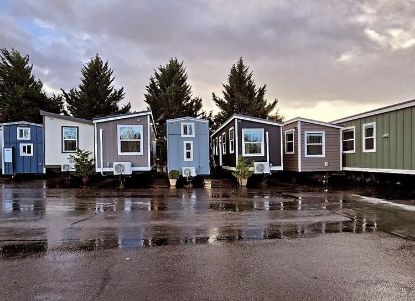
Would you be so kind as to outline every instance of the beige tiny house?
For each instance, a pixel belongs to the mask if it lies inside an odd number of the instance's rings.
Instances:
[[[283,133],[284,147],[283,151],[284,171],[301,172],[334,172],[342,170],[341,132],[342,127],[328,123],[302,118],[295,118],[284,123]]]

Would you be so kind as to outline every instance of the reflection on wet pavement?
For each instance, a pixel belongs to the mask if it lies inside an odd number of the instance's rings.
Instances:
[[[206,190],[200,189],[188,190],[150,189],[120,192],[101,190],[76,190],[14,187],[3,185],[0,212],[0,256],[4,258],[42,254],[48,250],[69,250],[138,249],[145,247],[172,245],[209,244],[247,240],[282,239],[295,239],[310,238],[320,235],[345,232],[357,234],[378,231],[392,232],[392,227],[398,226],[415,216],[389,209],[380,209],[356,202],[353,195],[342,192],[327,192],[288,193],[279,189],[261,190]],[[410,232],[415,228],[413,224],[405,224],[405,231]]]

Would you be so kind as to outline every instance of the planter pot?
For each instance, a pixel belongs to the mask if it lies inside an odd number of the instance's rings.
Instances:
[[[177,179],[169,179],[170,185],[170,187],[176,187],[177,181]]]
[[[248,179],[241,179],[240,181],[240,185],[243,187],[246,187],[247,185]]]

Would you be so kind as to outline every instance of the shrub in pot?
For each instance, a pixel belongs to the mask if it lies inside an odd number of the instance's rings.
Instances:
[[[75,169],[74,174],[82,179],[84,186],[87,184],[91,175],[95,174],[95,168],[94,159],[89,157],[93,154],[92,153],[86,150],[77,149],[75,154],[74,155],[70,155],[69,159],[73,162],[75,163]]]
[[[253,165],[252,161],[244,157],[240,156],[239,156],[237,161],[236,170],[232,173],[237,179],[239,185],[243,187],[247,187],[247,182],[248,178],[254,173],[249,169],[254,166]]]
[[[177,170],[170,170],[168,176],[170,184],[171,187],[175,187],[177,183],[177,179],[179,178],[180,172]]]

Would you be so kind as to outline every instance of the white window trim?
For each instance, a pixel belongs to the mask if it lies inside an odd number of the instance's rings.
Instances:
[[[181,137],[195,137],[195,127],[193,122],[182,122],[181,125]],[[188,126],[191,125],[192,127],[192,134],[190,135],[187,134],[186,136],[184,133],[184,126]]]
[[[264,129],[262,128],[243,128],[242,131],[242,156],[247,157],[257,157],[264,156],[265,152],[265,138]],[[255,154],[249,154],[245,153],[245,144],[251,142],[246,142],[245,139],[245,133],[246,131],[250,131],[253,130],[258,130],[262,132],[262,136],[263,138],[261,144],[261,153]]]
[[[234,127],[231,127],[229,130],[228,137],[229,135],[229,153],[232,154],[235,152],[235,132]],[[233,139],[231,139],[231,131],[233,131]]]
[[[117,125],[117,135],[118,153],[119,156],[128,155],[143,155],[143,151],[144,147],[143,143],[144,139],[143,134],[143,125],[139,125],[135,124],[136,125],[125,124],[121,124],[123,125]],[[141,133],[141,139],[131,140],[134,141],[140,141],[141,145],[140,146],[140,152],[121,152],[121,148],[120,129],[122,127],[137,127],[140,129]]]
[[[362,148],[363,152],[368,153],[372,152],[376,152],[376,122],[369,122],[371,123],[366,123],[362,125]],[[365,144],[365,140],[368,138],[373,138],[374,142],[374,148],[372,149],[366,149]],[[366,138],[365,128],[372,126],[373,126],[373,136],[367,137]]]
[[[215,151],[216,155],[219,155],[219,146],[220,148],[219,143],[219,139],[217,136],[215,139]]]
[[[79,145],[78,137],[79,139],[79,132],[78,134],[79,127],[75,126],[62,126],[62,152],[65,153],[75,153],[79,146],[78,143]],[[65,139],[64,133],[64,129],[66,128],[75,128],[76,130],[76,138],[74,139]],[[75,150],[65,150],[65,141],[76,141],[76,146]]]
[[[222,138],[222,154],[224,154],[224,156],[227,152],[226,147],[226,132],[223,132],[221,136]]]
[[[17,140],[31,140],[31,128],[29,127],[17,127],[17,134],[16,136]],[[28,138],[19,138],[19,134],[20,130],[28,130]]]
[[[285,131],[284,135],[285,133],[284,148],[285,154],[295,154],[295,129],[292,129]],[[287,135],[289,134],[293,134],[293,138],[292,142],[293,144],[293,148],[292,152],[288,152],[287,149]]]
[[[184,161],[191,162],[189,161],[193,161],[193,141],[184,141],[183,144],[183,155]],[[190,143],[191,147],[191,157],[190,159],[186,158],[186,152],[189,152],[186,149],[186,144],[187,144]]]
[[[321,158],[325,157],[325,132],[323,131],[305,131],[304,134],[304,147],[305,147],[304,151],[305,157],[316,158]],[[307,152],[307,146],[309,145],[311,145],[307,143],[307,137],[309,134],[313,134],[322,135],[322,154],[320,155],[308,155]],[[313,146],[314,144],[310,144]],[[319,145],[320,144],[316,144],[315,145]]]
[[[20,146],[20,156],[23,157],[33,157],[34,150],[33,147],[33,143],[21,143]],[[23,153],[23,146],[27,146],[30,145],[31,147],[31,154],[27,154]]]
[[[352,139],[343,140],[343,132],[346,131],[353,130],[353,146],[353,150],[345,151],[342,152],[345,153],[355,153],[356,151],[356,133],[355,126],[349,126],[351,127],[346,127],[341,130],[341,134],[342,146],[343,148],[343,142],[347,141],[351,141]]]

